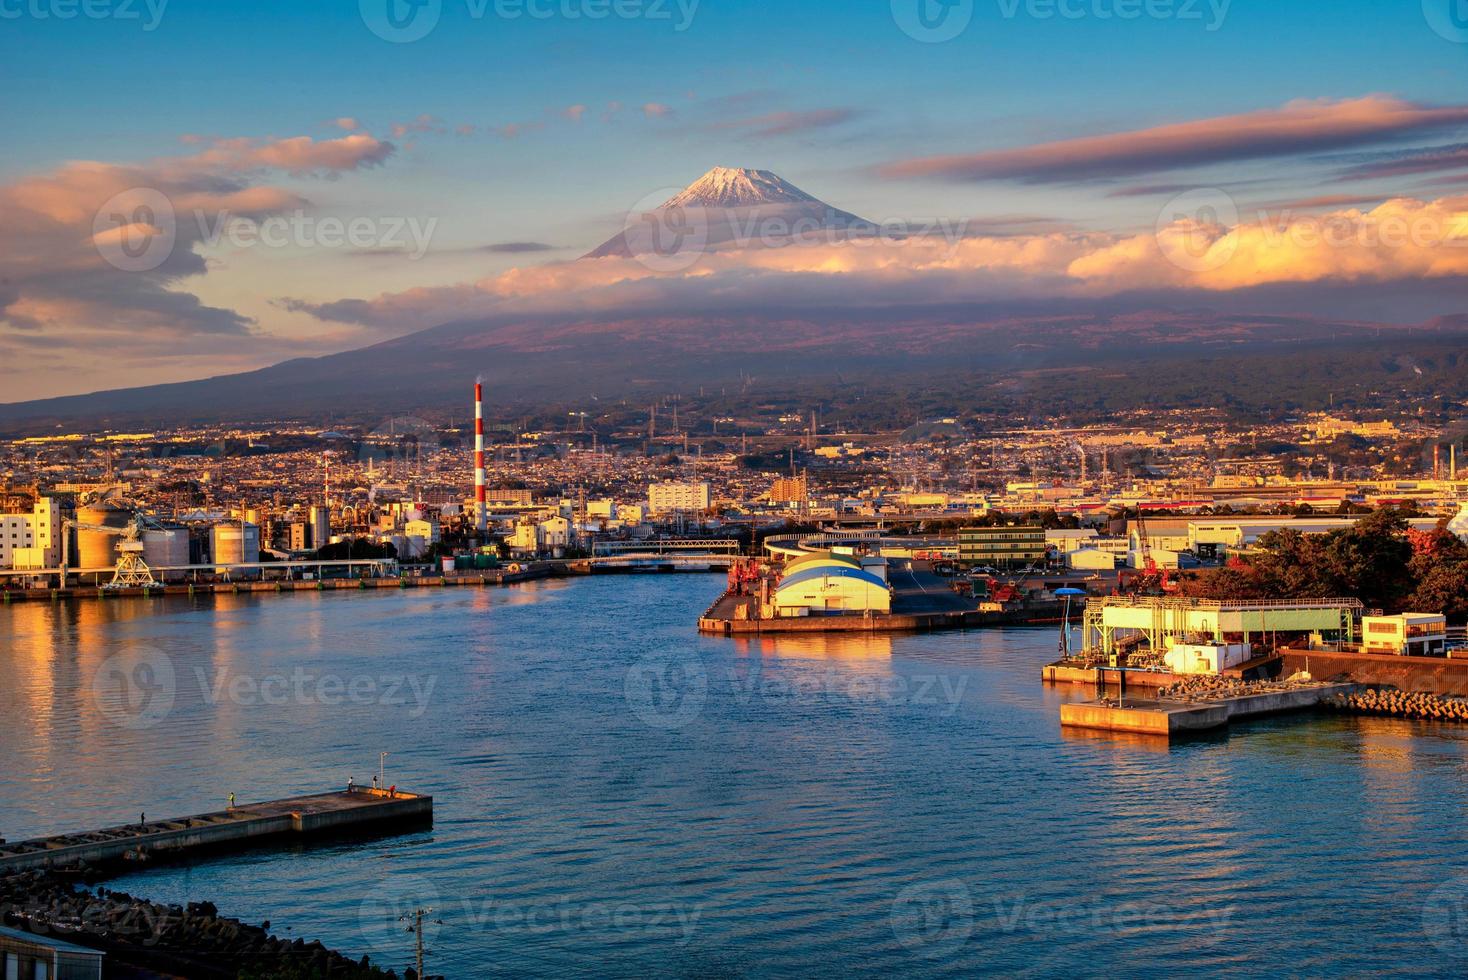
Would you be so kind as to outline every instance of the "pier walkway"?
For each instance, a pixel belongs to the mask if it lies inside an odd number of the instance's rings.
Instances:
[[[180,856],[188,853],[247,846],[264,839],[289,836],[304,837],[364,829],[416,825],[432,820],[433,797],[359,787],[350,792],[343,791],[243,805],[210,813],[10,843],[0,843],[0,875],[34,869],[56,869],[146,859],[154,855]]]

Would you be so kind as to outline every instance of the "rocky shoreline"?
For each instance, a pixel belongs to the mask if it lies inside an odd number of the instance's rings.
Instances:
[[[325,980],[389,980],[398,974],[372,966],[367,956],[356,962],[318,942],[282,939],[269,933],[269,922],[256,926],[222,916],[211,902],[191,903],[185,907],[164,905],[101,887],[78,887],[70,878],[38,870],[0,877],[0,922],[8,927],[104,951],[109,962],[192,980],[249,980],[269,978],[321,978]],[[404,976],[417,980],[411,968]]]

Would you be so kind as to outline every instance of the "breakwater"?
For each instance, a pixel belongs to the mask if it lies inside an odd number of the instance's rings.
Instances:
[[[1338,696],[1326,702],[1324,706],[1337,712],[1434,721],[1468,722],[1468,700],[1432,694],[1384,690],[1368,689]]]
[[[356,962],[316,941],[280,938],[270,934],[268,922],[255,926],[221,915],[209,901],[168,906],[104,888],[86,889],[46,871],[0,874],[0,921],[11,928],[101,951],[107,955],[108,976],[136,975],[118,969],[127,966],[146,975],[180,976],[198,980],[231,980],[243,976],[284,976],[317,977],[327,980],[386,980],[398,974],[374,967],[366,956]]]

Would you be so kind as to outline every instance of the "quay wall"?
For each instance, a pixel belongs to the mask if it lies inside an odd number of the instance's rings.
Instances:
[[[1468,660],[1297,650],[1284,650],[1284,674],[1308,669],[1313,676],[1322,680],[1344,677],[1358,684],[1396,688],[1411,693],[1427,693],[1456,696],[1468,696]]]

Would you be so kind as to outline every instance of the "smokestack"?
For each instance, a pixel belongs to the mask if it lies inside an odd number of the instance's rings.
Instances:
[[[476,438],[475,461],[476,515],[477,532],[481,542],[487,535],[486,475],[485,464],[485,447],[483,405],[483,390],[482,381],[476,379],[475,388],[475,422]]]
[[[1457,447],[1456,442],[1451,446],[1451,478],[1455,483],[1458,478],[1457,453]]]

